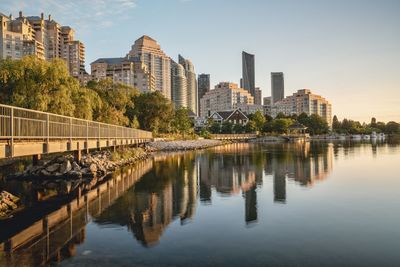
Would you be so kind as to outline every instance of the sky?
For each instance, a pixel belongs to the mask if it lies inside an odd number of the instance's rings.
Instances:
[[[242,50],[256,55],[256,85],[262,89],[263,97],[270,96],[270,72],[285,72],[285,96],[305,87],[326,98],[332,103],[333,111],[340,119],[347,118],[368,122],[373,115],[380,121],[400,120],[400,0],[204,0],[0,0],[0,12],[17,16],[21,9],[25,15],[51,14],[53,19],[64,25],[69,25],[76,30],[76,38],[84,42],[86,49],[86,68],[90,72],[90,63],[101,57],[121,57],[127,54],[135,40],[145,34],[157,40],[165,54],[176,60],[179,54],[193,61],[197,73],[210,73],[212,87],[222,80],[238,83],[241,77],[241,54]]]

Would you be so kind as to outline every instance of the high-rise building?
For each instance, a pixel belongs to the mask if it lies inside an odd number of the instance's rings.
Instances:
[[[199,113],[201,108],[200,105],[201,99],[204,95],[206,93],[210,91],[210,74],[199,74],[198,77],[198,87],[197,85],[198,94],[197,99],[198,97],[198,107]]]
[[[135,41],[131,48],[127,56],[129,58],[138,58],[142,62],[143,62],[147,69],[155,78],[155,86],[156,90],[160,91],[166,98],[171,99],[171,61],[169,57],[162,51],[160,45],[153,39],[145,35]]]
[[[0,58],[21,59],[23,56],[32,55],[44,60],[51,60],[55,58],[60,58],[64,60],[71,75],[77,78],[87,75],[85,68],[85,52],[83,43],[74,39],[74,30],[67,26],[62,26],[52,19],[50,14],[46,20],[43,13],[39,16],[23,16],[22,12],[19,12],[19,16],[15,19],[11,16],[0,15],[1,24],[0,29]]]
[[[271,72],[271,88],[272,104],[275,104],[276,102],[281,100],[284,99],[284,76],[283,72]]]
[[[273,104],[271,108],[271,114],[267,114],[275,117],[278,113],[282,113],[286,115],[289,115],[305,113],[308,115],[316,114],[320,116],[327,121],[328,125],[331,126],[332,124],[332,107],[330,103],[326,99],[321,96],[314,94],[308,89],[299,90],[291,96],[289,96]]]
[[[183,66],[185,70],[185,74],[187,82],[186,96],[187,102],[187,106],[193,113],[197,114],[197,88],[196,75],[194,71],[194,67],[191,61],[182,57],[181,55],[178,56],[179,60],[179,64]]]
[[[255,96],[255,56],[244,51],[242,53],[242,74],[241,87],[249,92],[254,98]]]
[[[208,118],[212,113],[219,111],[227,111],[237,109],[239,105],[243,104],[254,105],[254,99],[252,95],[246,90],[242,88],[239,88],[237,84],[228,82],[222,82],[215,86],[215,89],[211,90],[204,95],[200,101],[201,105],[200,113],[200,117],[204,118]]]
[[[175,62],[176,61],[171,60],[171,82],[172,90],[171,88],[172,96],[172,100],[176,108],[185,107],[187,107],[187,80],[184,67],[180,64]]]
[[[91,64],[91,71],[92,79],[97,81],[102,80],[108,78],[112,79],[115,83],[120,83],[131,86],[139,90],[140,92],[145,93],[155,91],[155,78],[147,70],[146,66],[141,62],[131,58],[131,59],[124,58],[102,58],[98,59]]]
[[[254,104],[257,105],[262,105],[262,92],[260,88],[258,86],[256,89],[255,87],[254,94]]]

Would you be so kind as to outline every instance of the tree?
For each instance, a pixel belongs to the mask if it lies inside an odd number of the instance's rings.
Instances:
[[[327,121],[320,116],[316,114],[313,114],[309,116],[308,123],[304,126],[307,126],[308,129],[307,129],[312,135],[317,134],[325,134],[329,131],[329,127]]]
[[[243,125],[239,124],[235,124],[233,127],[233,132],[236,134],[240,134],[244,132],[245,131],[245,127]]]
[[[283,112],[279,112],[276,117],[276,119],[283,119],[288,117],[283,113]]]
[[[189,117],[189,110],[186,108],[182,107],[176,110],[175,109],[175,113],[173,121],[173,125],[172,125],[174,129],[175,130],[179,133],[184,136],[190,132],[193,128],[191,119]]]
[[[371,120],[370,127],[375,128],[377,127],[377,121],[375,117],[372,117]]]
[[[142,129],[152,131],[155,133],[167,133],[171,131],[171,123],[173,119],[174,113],[173,106],[171,102],[163,96],[160,92],[156,91],[156,92],[140,94],[133,97],[134,103],[134,110],[133,115],[136,116]]]
[[[391,121],[386,124],[386,126],[385,133],[389,134],[393,134],[400,133],[400,124],[393,121]]]
[[[250,120],[245,126],[245,132],[248,133],[252,133],[256,131],[256,126],[254,121]]]
[[[75,104],[72,97],[79,89],[79,83],[75,78],[71,77],[63,60],[59,59],[55,59],[51,61],[46,61],[40,60],[34,57],[25,57],[20,60],[13,60],[9,59],[0,61],[0,101],[3,103],[17,106],[25,108],[54,113],[62,115],[73,116],[75,109]]]
[[[273,131],[279,133],[287,133],[288,127],[294,122],[290,119],[283,118],[281,119],[275,119],[273,122]]]
[[[253,122],[254,120],[255,128],[256,130],[260,132],[263,131],[264,125],[266,122],[266,120],[264,116],[261,111],[256,111],[253,116],[252,119]]]
[[[220,123],[219,123],[215,121],[213,121],[210,126],[209,129],[211,133],[215,134],[219,134],[221,130],[221,126]]]
[[[336,115],[334,115],[332,123],[332,127],[333,131],[338,132],[341,130],[341,124],[338,119]]]
[[[221,126],[221,132],[227,134],[228,134],[232,133],[233,125],[232,123],[227,120],[225,122],[224,120]]]

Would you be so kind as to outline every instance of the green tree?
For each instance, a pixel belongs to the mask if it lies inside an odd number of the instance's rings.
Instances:
[[[79,89],[79,83],[75,78],[71,77],[63,60],[59,59],[55,59],[50,62],[41,60],[34,57],[25,57],[20,60],[11,60],[9,59],[0,61],[0,101],[3,103],[17,106],[25,108],[54,113],[62,115],[73,116],[75,109],[75,104],[72,97]]]
[[[333,131],[338,132],[342,131],[341,130],[341,124],[338,119],[336,115],[334,115],[332,123],[332,127]]]
[[[253,114],[252,121],[254,121],[256,131],[260,131],[259,132],[263,131],[264,125],[266,122],[266,120],[264,116],[261,111],[257,111]]]
[[[327,121],[320,116],[316,114],[313,114],[309,116],[309,118],[308,123],[304,126],[307,126],[308,129],[307,129],[312,135],[317,134],[324,134],[328,133],[329,129],[329,127]]]
[[[385,133],[390,134],[395,134],[400,133],[400,124],[396,122],[392,121],[391,121],[386,124]]]
[[[377,121],[375,117],[372,117],[371,120],[370,127],[375,128],[377,127]]]
[[[278,118],[273,121],[273,131],[279,133],[287,133],[288,127],[294,122],[290,119],[282,118],[280,119]]]
[[[245,132],[248,133],[254,133],[256,130],[256,125],[254,121],[250,120],[249,120],[247,124],[245,126]]]
[[[244,132],[245,131],[245,127],[242,125],[238,123],[234,125],[233,128],[233,132],[236,134],[240,134]]]
[[[161,94],[160,92],[156,91],[156,92],[140,94],[134,96],[134,110],[133,115],[136,116],[142,129],[152,131],[155,133],[167,133],[171,131],[171,124],[174,116],[174,112],[172,103]]]
[[[233,124],[227,120],[225,122],[224,120],[221,126],[221,132],[225,134],[228,134],[232,133],[233,128]]]
[[[173,128],[180,134],[184,136],[189,133],[193,130],[193,124],[190,118],[189,117],[189,110],[186,108],[182,107],[176,110],[175,109],[175,113],[173,121]]]
[[[211,133],[215,134],[219,134],[221,130],[221,126],[220,123],[219,123],[215,121],[213,121],[210,126],[209,129]]]

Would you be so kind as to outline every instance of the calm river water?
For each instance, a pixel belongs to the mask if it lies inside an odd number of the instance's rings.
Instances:
[[[270,145],[234,144],[198,152],[159,154],[150,159],[116,174],[101,186],[62,201],[34,205],[31,212],[0,227],[0,266],[35,266],[43,264],[66,266],[310,266],[400,266],[400,145],[390,144],[314,142]],[[25,190],[38,195],[28,185],[24,185]]]

